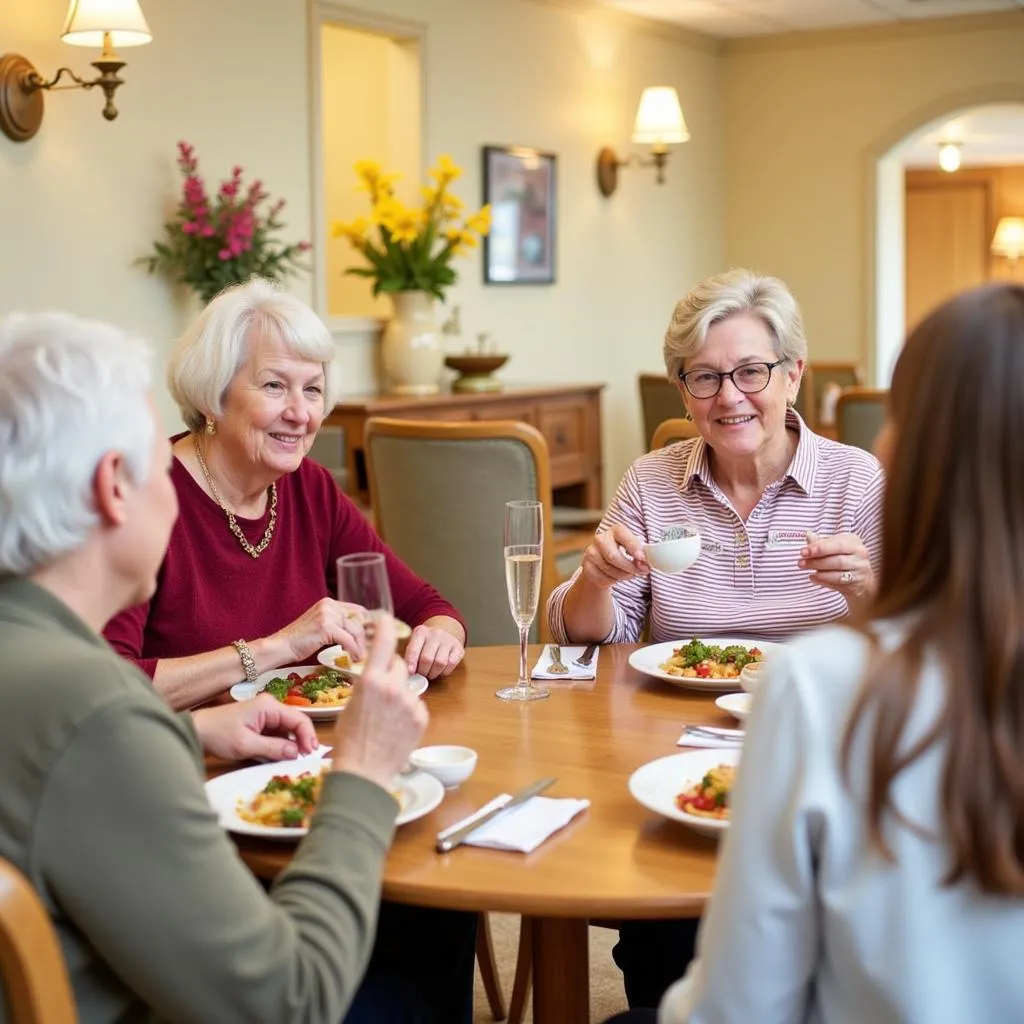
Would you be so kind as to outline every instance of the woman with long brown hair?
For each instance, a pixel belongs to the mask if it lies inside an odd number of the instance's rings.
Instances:
[[[1004,1022],[1024,1020],[1024,976],[1019,963],[1019,942],[1024,933],[1024,287],[1004,284],[965,293],[937,309],[911,333],[894,372],[888,420],[876,450],[887,471],[880,585],[868,615],[858,624],[819,631],[789,645],[755,698],[716,889],[700,938],[700,957],[663,1000],[658,1021],[777,1022]]]

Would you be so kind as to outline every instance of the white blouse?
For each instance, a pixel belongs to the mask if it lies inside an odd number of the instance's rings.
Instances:
[[[950,856],[944,843],[889,820],[885,832],[896,863],[890,864],[869,846],[864,802],[847,788],[840,761],[841,742],[869,650],[866,640],[850,629],[829,627],[795,641],[781,654],[755,698],[733,800],[733,822],[722,848],[716,888],[701,928],[698,959],[662,999],[658,1024],[775,1024],[803,1022],[830,1024],[1007,1024],[1024,1021],[1024,900],[983,894],[972,882],[942,887]],[[893,789],[896,807],[933,837],[941,834],[939,791],[945,748],[939,743],[898,776]],[[945,681],[935,661],[926,665],[905,743],[922,735],[942,706]],[[851,783],[857,794],[865,792],[868,761],[866,730],[861,730],[851,752]],[[900,639],[891,626],[881,632],[886,647]]]

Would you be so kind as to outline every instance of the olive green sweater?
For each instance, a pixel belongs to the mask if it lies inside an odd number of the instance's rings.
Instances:
[[[383,862],[393,834],[397,805],[389,793],[360,777],[338,773],[326,779],[314,824],[268,896],[241,861],[205,799],[201,750],[189,716],[172,714],[144,675],[115,653],[55,596],[28,581],[0,577],[0,854],[27,875],[48,909],[59,934],[82,1024],[158,1020],[195,1024],[341,1022],[365,969],[374,936]],[[8,1018],[0,995],[0,1023]]]

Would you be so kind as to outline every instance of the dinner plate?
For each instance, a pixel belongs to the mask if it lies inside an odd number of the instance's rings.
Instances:
[[[752,694],[745,693],[732,693],[723,695],[717,698],[715,702],[716,706],[730,714],[740,721],[744,721],[749,716],[752,699]]]
[[[273,678],[286,677],[293,672],[303,676],[320,669],[322,663],[334,668],[333,663],[322,662],[318,664],[291,666],[285,666],[263,673],[252,683],[246,682],[237,683],[229,689],[230,696],[237,701],[242,701],[252,699],[259,695]],[[298,710],[315,719],[334,717],[345,708],[345,704],[334,706],[296,706]],[[419,673],[409,676],[408,684],[417,696],[428,690],[427,678]]]
[[[317,772],[322,765],[329,762],[316,757],[307,757],[301,759],[260,764],[230,772],[210,780],[206,784],[207,798],[218,816],[221,825],[231,832],[269,839],[297,840],[307,834],[308,828],[265,827],[245,820],[237,814],[237,802],[251,800],[276,775],[298,775],[305,771]],[[413,821],[427,814],[440,804],[444,796],[444,788],[436,778],[424,772],[417,772],[411,775],[394,777],[393,788],[399,793],[401,810],[397,818],[398,826]]]
[[[651,645],[638,649],[629,656],[628,664],[640,672],[684,689],[719,693],[736,691],[740,685],[738,677],[727,679],[705,679],[674,676],[658,667],[670,658],[676,649],[690,643],[691,637],[684,640],[670,641]],[[703,635],[698,638],[708,645],[727,646],[739,644],[749,648],[757,646],[768,659],[773,651],[781,649],[781,644],[747,638],[721,637],[708,637]]]
[[[730,827],[728,820],[705,818],[680,810],[675,803],[678,794],[698,783],[707,771],[722,764],[739,764],[740,750],[724,748],[690,751],[664,757],[643,765],[632,774],[628,784],[631,795],[644,807],[673,820],[681,822],[703,835],[718,836]]]

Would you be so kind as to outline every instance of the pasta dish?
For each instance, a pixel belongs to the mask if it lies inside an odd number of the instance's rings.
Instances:
[[[724,647],[706,644],[696,637],[688,643],[674,650],[671,657],[659,665],[660,669],[673,676],[685,678],[718,679],[738,678],[743,667],[748,664],[762,662],[763,654],[758,648],[735,644]]]
[[[236,812],[245,821],[266,827],[307,828],[319,797],[326,766],[318,773],[304,772],[297,776],[276,775],[250,800],[239,799]]]
[[[734,780],[735,766],[723,764],[709,770],[698,783],[677,795],[676,804],[679,810],[695,816],[723,820],[729,820],[729,799]]]
[[[285,704],[302,707],[338,707],[344,705],[352,694],[352,683],[339,672],[328,668],[320,668],[304,676],[292,671],[287,677],[277,677],[269,681],[263,690]]]

